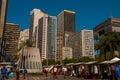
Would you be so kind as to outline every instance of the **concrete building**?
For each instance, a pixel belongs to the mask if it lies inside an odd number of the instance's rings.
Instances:
[[[74,11],[64,10],[59,14],[58,15],[58,31],[61,31],[66,33],[69,32],[67,33],[71,32],[75,32],[75,12]]]
[[[57,45],[56,56],[56,60],[60,61],[61,59],[62,61],[62,47],[65,47],[66,41],[65,42],[66,38],[65,40],[65,34],[71,35],[72,34],[75,32],[75,12],[74,11],[64,10],[59,14],[58,15],[58,25],[57,40]]]
[[[24,66],[27,70],[27,73],[42,73],[42,65],[41,61],[39,48],[33,47],[26,47],[22,48],[21,54],[18,61],[18,65],[17,65],[20,69],[24,69]]]
[[[8,61],[12,61],[14,56],[17,55],[18,45],[19,38],[20,34],[19,25],[17,24],[10,23],[6,23],[4,29],[4,39],[6,47],[5,49],[6,57],[7,62]]]
[[[5,52],[4,48],[5,50],[5,44],[4,46],[5,43],[3,37],[4,27],[6,20],[6,16],[7,8],[7,4],[8,0],[0,0],[0,62],[4,61],[5,59],[4,60],[5,56]]]
[[[30,13],[30,25],[29,38],[31,40],[34,42],[34,46],[37,47],[38,47],[38,29],[39,19],[43,17],[45,14],[45,13],[40,10],[35,8],[36,9],[33,9]]]
[[[40,52],[42,56],[42,60],[47,59],[55,59],[55,54],[56,46],[55,42],[56,44],[56,32],[57,24],[56,26],[57,20],[58,19],[54,16],[48,16],[46,13],[46,15],[41,18],[40,17],[39,24],[39,28],[38,33],[39,31],[38,38],[38,47],[40,48]]]
[[[107,20],[101,23],[93,28],[94,32],[94,38],[95,40],[99,40],[100,38],[106,34],[113,32],[120,32],[120,18],[108,18]]]
[[[62,50],[62,60],[67,59],[65,58],[69,59],[72,59],[73,58],[72,49],[73,48],[67,47],[63,47]]]
[[[8,1],[6,0],[0,0],[0,37],[2,37],[5,23],[6,17],[7,4]]]
[[[78,58],[78,59],[84,56],[91,57],[89,58],[94,58],[94,48],[93,35],[93,31],[91,30],[81,30],[81,31],[69,36],[67,44],[67,46],[72,48],[73,58]]]
[[[24,29],[24,30],[20,32],[19,42],[18,46],[18,50],[21,46],[22,44],[23,43],[28,40],[29,40],[29,29]]]
[[[29,39],[29,29],[24,29],[24,30],[20,32],[20,40],[21,42],[25,41]]]
[[[29,25],[31,25],[30,29],[30,33],[29,36],[30,34],[30,39],[34,39],[32,40],[36,43],[35,44],[34,46],[40,49],[40,53],[41,57],[42,60],[47,59],[54,59],[55,57],[56,47],[55,49],[56,45],[55,43],[56,43],[55,39],[56,41],[56,32],[57,24],[57,20],[55,16],[50,16],[47,14],[43,12],[38,9],[34,9],[31,13],[31,21],[30,19],[31,24]]]
[[[41,18],[39,19],[39,23],[38,34],[39,32],[38,37],[38,48],[40,49],[40,53],[42,58],[42,60],[46,59],[48,54],[47,51],[47,38],[48,30],[47,32],[48,28],[48,15],[46,14]]]

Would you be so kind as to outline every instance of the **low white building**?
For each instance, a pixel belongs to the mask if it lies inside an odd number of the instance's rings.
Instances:
[[[29,29],[24,29],[24,30],[20,32],[20,41],[25,41],[29,39]]]
[[[63,60],[67,58],[68,59],[72,59],[72,48],[68,47],[63,47],[62,50],[62,60]]]

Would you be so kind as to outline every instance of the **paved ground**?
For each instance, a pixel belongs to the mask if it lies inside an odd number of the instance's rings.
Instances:
[[[27,75],[26,79],[20,79],[22,80],[87,80],[85,79],[79,78],[68,76],[67,75],[65,79],[64,79],[63,75],[58,75],[57,78],[53,78],[53,77],[54,76],[50,75],[47,77],[44,76],[46,75],[37,75],[33,74],[35,75]],[[7,79],[8,80],[17,80],[14,78],[16,77]]]

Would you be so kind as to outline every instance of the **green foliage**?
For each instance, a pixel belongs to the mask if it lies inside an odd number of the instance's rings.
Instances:
[[[95,50],[100,50],[100,54],[96,57],[96,60],[101,61],[108,60],[112,59],[115,55],[114,56],[114,51],[119,51],[119,52],[120,53],[120,37],[120,33],[116,32],[112,32],[112,33],[107,34],[100,39],[99,42],[98,41],[95,45]],[[120,54],[119,54],[119,57],[120,55]]]
[[[79,59],[80,62],[86,62],[95,61],[93,60],[95,59],[91,58],[85,56]]]
[[[26,46],[28,47],[32,47],[33,46],[33,42],[31,40],[27,40],[25,43]]]
[[[85,57],[87,56],[83,57],[79,59],[73,59],[75,58],[71,59],[67,59],[67,58],[62,61],[64,63],[62,64],[74,63],[85,62],[94,61],[94,59],[93,58]]]
[[[71,59],[67,59],[67,58],[63,60],[62,63],[65,64],[71,63],[75,63],[79,62],[79,59],[73,59],[75,58]]]
[[[14,62],[18,61],[19,57],[19,55],[14,55],[13,57],[13,61],[16,61]]]
[[[59,66],[60,62],[61,61],[56,61],[56,63],[54,59],[49,59],[47,60],[43,60],[42,64],[43,66],[48,65],[57,65],[58,64]],[[48,62],[47,63],[47,61],[48,61]]]

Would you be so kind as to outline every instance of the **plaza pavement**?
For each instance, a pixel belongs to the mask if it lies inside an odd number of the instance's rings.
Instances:
[[[88,80],[88,79],[76,78],[76,77],[72,77],[72,76],[66,76],[66,78],[64,79],[64,76],[63,75],[57,75],[57,78],[53,78],[53,75],[48,75],[48,77],[46,77],[45,75],[35,75],[34,73],[33,75],[28,75],[26,76],[26,79],[22,79],[22,80]],[[16,80],[15,77],[7,79],[6,80]],[[89,80],[90,80],[90,79]]]

